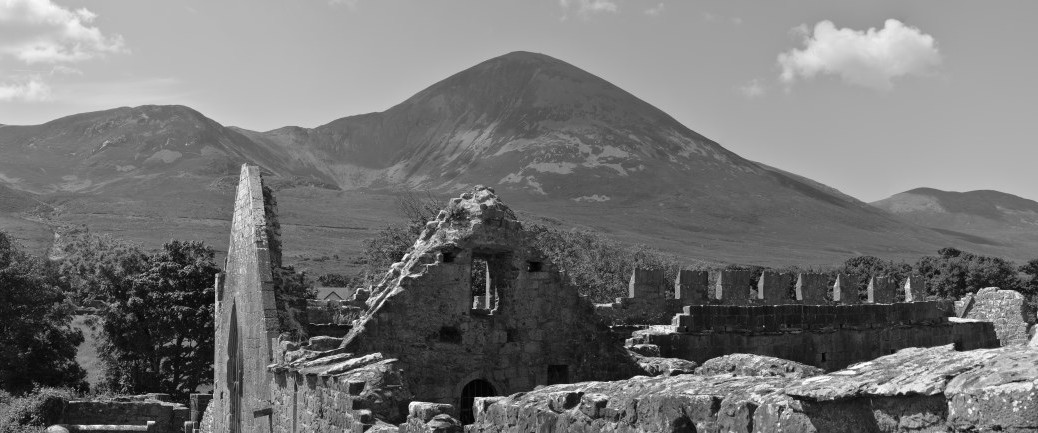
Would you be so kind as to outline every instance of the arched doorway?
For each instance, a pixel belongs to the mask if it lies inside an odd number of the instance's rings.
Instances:
[[[474,411],[473,409],[475,398],[482,397],[496,396],[497,392],[491,384],[485,380],[477,379],[466,384],[462,390],[459,408],[459,415],[461,423],[466,425],[474,423]]]
[[[242,339],[239,335],[239,327],[235,304],[232,303],[229,334],[228,339],[228,358],[226,362],[226,381],[228,388],[230,402],[229,406],[230,414],[230,433],[237,433],[241,432],[241,414],[242,408],[244,360]]]

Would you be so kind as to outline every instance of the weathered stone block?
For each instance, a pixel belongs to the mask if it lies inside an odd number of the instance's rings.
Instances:
[[[792,278],[791,274],[777,273],[770,271],[763,271],[757,287],[757,300],[766,305],[777,305],[790,303],[789,292]]]
[[[684,305],[699,305],[709,303],[708,293],[709,289],[709,273],[706,271],[680,270],[674,285],[675,297]]]
[[[856,279],[842,273],[837,275],[832,291],[832,295],[833,301],[837,303],[850,305],[859,304],[860,301]]]
[[[726,270],[720,272],[715,288],[715,295],[717,300],[724,304],[731,305],[744,305],[748,303],[750,292],[750,271],[746,270]]]
[[[664,269],[648,269],[636,268],[632,273],[629,284],[629,292],[628,296],[631,298],[657,298],[663,296],[665,284],[664,273]]]
[[[880,277],[874,276],[870,279],[867,291],[867,302],[875,304],[887,304],[895,302],[895,290],[893,280],[889,277]]]
[[[797,301],[807,305],[820,305],[826,302],[825,296],[827,289],[827,278],[824,274],[804,273],[799,273],[795,289]]]
[[[927,294],[925,283],[925,281],[920,275],[910,275],[905,281],[903,286],[904,292],[905,302],[918,302],[926,300]]]

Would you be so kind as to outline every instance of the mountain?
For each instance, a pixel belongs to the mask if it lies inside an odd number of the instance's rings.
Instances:
[[[982,190],[963,192],[944,191],[931,188],[918,188],[897,194],[885,199],[871,203],[875,207],[886,211],[907,222],[931,228],[940,232],[976,243],[1022,250],[1034,256],[1038,241],[1038,202],[1010,194],[991,190]]]
[[[74,115],[40,125],[0,127],[0,180],[12,188],[33,193],[53,207],[47,219],[52,224],[85,224],[154,245],[173,236],[200,238],[220,248],[226,245],[231,199],[239,165],[245,161],[262,167],[279,193],[287,261],[326,271],[351,266],[347,257],[362,250],[362,241],[379,228],[398,219],[393,197],[403,191],[429,191],[447,198],[475,184],[488,185],[528,219],[543,217],[550,223],[589,227],[624,241],[649,244],[682,256],[714,262],[781,264],[832,263],[860,253],[907,258],[952,245],[968,249],[999,248],[911,224],[817,182],[739,156],[613,84],[565,62],[540,54],[517,52],[491,59],[440,81],[386,111],[342,118],[312,129],[293,126],[262,132],[224,126],[185,106],[143,106]]]

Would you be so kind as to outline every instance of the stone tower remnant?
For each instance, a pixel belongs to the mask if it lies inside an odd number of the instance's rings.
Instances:
[[[720,272],[716,285],[715,292],[716,299],[724,304],[731,305],[743,305],[748,304],[749,299],[750,281],[750,271],[746,270],[725,270]]]
[[[821,305],[826,303],[825,295],[827,290],[827,278],[825,275],[813,273],[799,273],[795,289],[797,301],[807,305]]]
[[[917,275],[910,275],[905,281],[903,288],[904,290],[905,302],[917,302],[925,300],[927,295],[926,290],[925,282],[921,276]]]
[[[709,286],[709,273],[706,271],[682,270],[678,272],[674,287],[675,299],[679,300],[684,305],[701,305],[709,302],[707,294]]]
[[[790,303],[789,293],[789,289],[792,283],[792,275],[784,273],[778,273],[771,271],[764,271],[759,279],[757,289],[757,299],[759,303],[766,305],[778,305]]]
[[[833,301],[837,303],[850,305],[859,304],[860,300],[857,286],[854,279],[845,274],[839,273],[837,276],[833,286]]]
[[[867,289],[867,302],[875,304],[889,304],[895,302],[895,285],[890,277],[881,277],[875,276],[870,279]]]

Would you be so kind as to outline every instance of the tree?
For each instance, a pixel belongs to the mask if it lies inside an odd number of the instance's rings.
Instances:
[[[194,391],[198,386],[211,383],[214,340],[213,313],[214,277],[219,270],[214,262],[214,251],[200,242],[186,242],[174,240],[165,244],[161,250],[145,257],[139,272],[120,272],[107,267],[92,274],[107,279],[99,284],[90,284],[100,290],[97,297],[106,301],[100,312],[100,339],[105,385],[112,390],[131,393],[162,392],[181,398]],[[126,255],[117,255],[110,264],[123,264]]]
[[[919,259],[914,267],[926,280],[929,293],[945,299],[956,299],[985,287],[997,287],[1004,289],[1020,290],[1023,286],[1017,274],[1017,267],[1010,262],[1000,258],[979,255],[952,248],[939,249],[937,256],[925,256]]]
[[[39,385],[50,386],[68,386],[85,389],[85,372],[75,361],[77,346],[84,341],[82,333],[70,325],[75,310],[58,286],[55,269],[45,260],[25,253],[6,233],[0,231],[0,390],[18,394],[26,392]]]
[[[58,240],[55,246],[59,257],[58,271],[61,284],[67,295],[77,304],[86,305],[95,301],[105,302],[105,293],[124,291],[117,287],[127,283],[129,276],[143,272],[146,266],[148,257],[140,245],[116,238],[107,234],[94,234],[84,226],[80,227],[62,227],[58,229]]]

